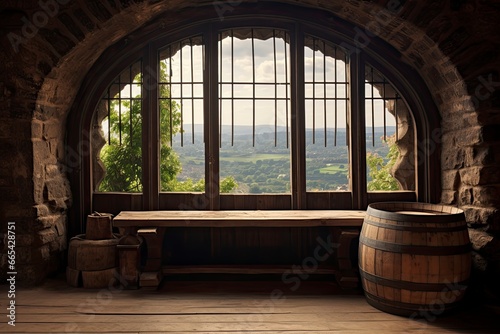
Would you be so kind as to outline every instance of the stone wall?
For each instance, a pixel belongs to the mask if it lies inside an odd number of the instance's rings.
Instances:
[[[2,234],[6,229],[4,222],[16,221],[19,279],[31,283],[41,280],[60,266],[64,258],[68,235],[67,209],[72,203],[70,188],[66,175],[67,169],[78,168],[64,144],[66,133],[66,118],[83,79],[100,54],[109,46],[158,15],[166,13],[165,20],[178,9],[204,5],[221,16],[233,10],[241,1],[228,2],[223,5],[214,1],[108,0],[71,1],[67,0],[31,0],[23,1],[5,0],[0,3],[1,45],[0,61],[3,75],[0,80],[0,195]],[[497,32],[497,23],[500,6],[494,2],[478,0],[424,2],[420,1],[286,0],[280,2],[322,8],[359,26],[357,38],[360,47],[367,46],[372,38],[382,38],[401,52],[403,60],[418,70],[431,91],[442,116],[442,137],[430,138],[428,145],[442,144],[442,203],[463,207],[473,230],[471,234],[478,258],[489,265],[482,266],[483,272],[499,271],[492,254],[499,254],[496,238],[500,231],[500,139],[498,135],[500,120],[500,56],[500,36]],[[6,259],[3,255],[1,262],[3,274]]]

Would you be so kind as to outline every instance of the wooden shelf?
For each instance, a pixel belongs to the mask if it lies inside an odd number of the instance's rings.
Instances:
[[[358,227],[362,225],[365,215],[365,211],[349,210],[268,210],[263,211],[259,210],[251,210],[247,211],[121,211],[114,219],[112,224],[116,227],[231,227],[296,227],[329,226]]]

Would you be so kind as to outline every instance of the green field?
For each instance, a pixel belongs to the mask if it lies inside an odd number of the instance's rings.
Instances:
[[[247,155],[237,156],[239,155],[233,155],[229,157],[225,157],[221,156],[219,161],[241,162],[255,162],[258,160],[289,160],[290,156],[286,154],[256,154],[251,156]]]
[[[330,166],[324,167],[320,169],[320,173],[325,174],[334,174],[340,172],[347,172],[347,170],[343,164],[333,164]]]

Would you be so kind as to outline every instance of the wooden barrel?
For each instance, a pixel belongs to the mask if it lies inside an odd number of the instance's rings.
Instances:
[[[383,311],[395,314],[416,317],[423,317],[442,314],[458,306],[464,295],[470,275],[471,265],[471,247],[463,211],[454,207],[422,203],[387,202],[369,204],[360,236],[359,251],[359,266],[363,289],[369,304]]]

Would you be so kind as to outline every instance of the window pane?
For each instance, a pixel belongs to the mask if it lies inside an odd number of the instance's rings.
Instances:
[[[414,152],[415,142],[413,120],[410,112],[405,103],[394,88],[382,74],[371,66],[367,65],[365,69],[365,107],[367,167],[367,191],[376,191],[415,190],[415,163]]]
[[[103,135],[106,141],[100,152],[100,159],[104,165],[105,173],[103,179],[99,180],[96,189],[103,192],[142,192],[142,113],[142,83],[141,62],[137,62],[121,73],[109,87],[96,113],[97,122],[101,127]]]
[[[160,50],[159,75],[160,151],[160,190],[171,192],[203,192],[205,187],[205,167],[203,111],[203,54],[201,37],[192,37],[172,44]]]
[[[221,188],[221,192],[228,191],[235,193],[290,193],[290,154],[289,135],[290,101],[289,64],[289,45],[288,36],[284,30],[256,29],[229,30],[221,32],[219,38],[220,71],[219,76],[220,162],[220,177],[222,181],[229,179],[236,181],[236,186],[230,190]]]
[[[304,59],[305,71],[305,113],[306,127],[305,131],[306,141],[306,191],[349,191],[349,151],[347,143],[347,114],[348,108],[346,74],[347,70],[346,55],[340,47],[312,36],[306,36],[305,41]]]

